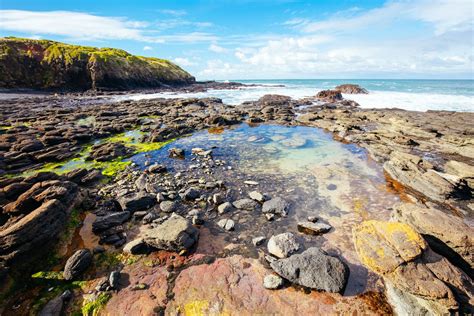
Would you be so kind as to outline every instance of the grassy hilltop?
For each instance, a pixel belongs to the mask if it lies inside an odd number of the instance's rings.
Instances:
[[[0,88],[17,88],[63,90],[85,90],[92,89],[115,90],[123,90],[135,88],[152,88],[164,85],[179,85],[191,83],[195,81],[194,77],[175,64],[167,60],[156,58],[131,55],[124,50],[111,48],[101,48],[73,45],[47,40],[39,40],[8,37],[0,39]]]

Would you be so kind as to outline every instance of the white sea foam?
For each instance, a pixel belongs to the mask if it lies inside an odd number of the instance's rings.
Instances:
[[[361,94],[355,95],[342,95],[347,99],[351,99],[357,102],[364,108],[398,108],[408,110],[422,111],[433,110],[440,110],[463,111],[474,112],[474,96],[444,94],[424,93],[397,92],[387,91],[371,91],[366,95]],[[268,85],[261,85],[263,86],[249,87],[240,89],[224,90],[208,90],[207,92],[191,93],[174,93],[170,92],[151,94],[139,94],[118,96],[117,98],[121,100],[127,99],[134,100],[161,98],[184,98],[195,97],[199,98],[208,97],[216,97],[222,99],[224,103],[229,104],[237,105],[247,101],[254,101],[266,94],[277,94],[286,95],[296,99],[313,96],[321,89],[304,86],[291,86],[279,87]]]

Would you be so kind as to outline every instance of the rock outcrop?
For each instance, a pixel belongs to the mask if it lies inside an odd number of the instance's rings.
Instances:
[[[406,223],[414,228],[417,232],[421,233],[428,242],[432,249],[441,254],[445,255],[446,257],[455,259],[456,255],[461,257],[467,263],[466,267],[474,267],[474,229],[464,223],[461,218],[448,214],[440,210],[433,208],[428,208],[421,205],[406,203],[396,206],[396,210],[391,214],[395,221]]]
[[[368,91],[364,88],[360,87],[359,85],[353,84],[343,84],[335,87],[335,90],[342,92],[340,93],[349,94],[368,94]]]
[[[118,90],[136,88],[151,88],[166,85],[179,85],[193,83],[195,78],[175,64],[163,59],[131,55],[125,51],[119,49],[87,47],[72,45],[46,40],[38,40],[7,37],[0,40],[0,88],[9,88],[50,89],[73,90],[106,89]]]
[[[342,292],[346,284],[349,273],[348,269],[340,259],[328,255],[323,251],[313,246],[300,254],[295,254],[285,259],[277,260],[271,263],[272,269],[284,278],[299,285],[314,289],[337,293]]]
[[[403,223],[374,221],[370,220],[363,223],[354,228],[354,241],[356,250],[362,263],[372,271],[382,276],[388,285],[388,294],[390,299],[398,312],[407,311],[411,314],[448,314],[459,311],[472,313],[472,306],[474,294],[472,280],[462,271],[453,265],[445,258],[432,251],[422,237],[408,225]]]

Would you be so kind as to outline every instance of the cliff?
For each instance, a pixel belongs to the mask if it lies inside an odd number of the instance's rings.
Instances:
[[[0,39],[0,88],[15,88],[61,90],[74,90],[78,91],[91,89],[110,90],[124,90],[136,88],[153,88],[165,85],[181,85],[195,82],[195,78],[178,66],[167,60],[156,58],[131,55],[124,50],[111,48],[101,48],[73,45],[47,40],[38,40],[8,37]]]

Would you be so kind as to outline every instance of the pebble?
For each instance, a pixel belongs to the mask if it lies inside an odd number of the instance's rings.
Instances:
[[[272,275],[267,275],[264,277],[263,286],[267,289],[277,289],[284,285],[284,279],[277,275],[271,274]]]

